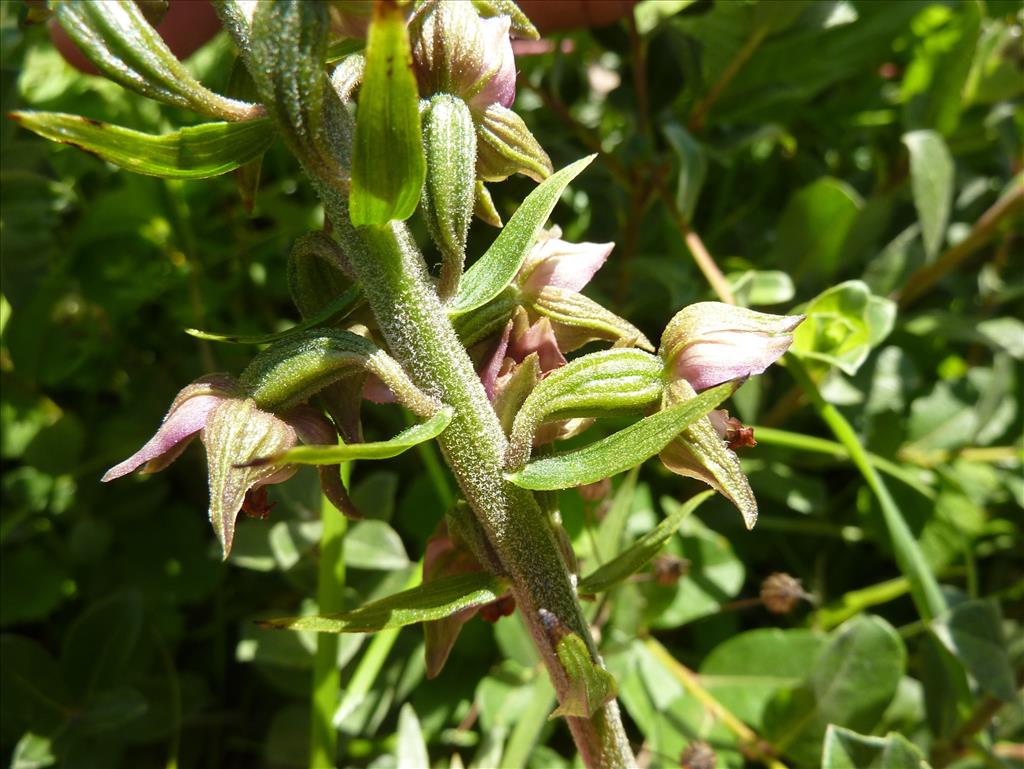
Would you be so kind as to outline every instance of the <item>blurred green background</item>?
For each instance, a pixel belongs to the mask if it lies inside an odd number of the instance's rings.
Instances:
[[[740,750],[741,738],[706,713],[641,639],[652,634],[794,767],[818,767],[825,724],[838,722],[862,733],[901,732],[942,767],[1013,766],[1007,746],[1024,740],[1021,703],[1003,706],[993,728],[954,742],[977,708],[1020,687],[1024,598],[1021,454],[1024,266],[1019,207],[998,219],[982,246],[947,267],[943,261],[1002,196],[1020,194],[1022,159],[1022,6],[1012,1],[640,2],[631,21],[554,38],[545,51],[521,58],[517,106],[558,167],[593,151],[602,155],[565,195],[554,216],[568,240],[615,241],[617,249],[587,291],[657,340],[667,320],[686,303],[714,298],[691,258],[684,233],[695,232],[745,305],[783,313],[846,281],[860,280],[885,309],[881,318],[840,313],[803,344],[825,398],[850,419],[864,445],[904,473],[888,485],[951,600],[997,597],[1007,618],[979,631],[975,653],[997,662],[969,680],[971,708],[958,711],[896,567],[876,502],[842,451],[786,447],[779,434],[744,455],[762,518],[752,534],[720,497],[704,505],[667,548],[690,563],[678,581],[638,581],[615,592],[603,616],[604,655],[619,681],[631,736],[653,766],[675,766],[688,739],[708,739],[723,766],[762,765]],[[134,176],[70,147],[50,144],[5,120],[1,125],[2,257],[0,451],[2,458],[2,752],[15,767],[305,767],[313,637],[258,629],[251,621],[313,609],[321,498],[311,469],[269,492],[277,503],[269,521],[243,520],[226,564],[206,520],[205,465],[197,448],[161,474],[102,486],[98,476],[148,439],[179,388],[205,372],[240,372],[255,349],[195,340],[184,327],[258,334],[296,323],[285,280],[286,255],[296,236],[322,226],[323,211],[280,142],[267,152],[254,214],[245,214],[231,175],[202,183]],[[411,702],[435,762],[569,767],[573,750],[563,724],[545,722],[551,694],[518,619],[467,624],[440,678],[424,681],[420,629],[403,629],[368,689],[340,718],[342,765],[394,766],[398,708]],[[350,606],[397,591],[408,582],[445,505],[418,452],[353,471],[354,496],[369,519],[351,527],[346,545]],[[3,108],[71,112],[156,134],[198,122],[197,116],[151,102],[67,66],[41,27],[20,26],[21,4],[1,3]],[[745,422],[832,440],[784,368],[744,385],[731,407]],[[889,659],[892,670],[857,669],[846,679],[824,662],[817,674],[847,694],[838,703],[816,701],[803,722],[788,710],[839,623],[859,616],[845,659]],[[636,537],[700,487],[649,463],[640,474],[626,531]],[[573,490],[560,495],[567,531],[584,559],[610,500],[585,501]],[[795,575],[814,598],[786,615],[769,614],[757,599],[762,580],[775,571]],[[201,82],[222,90],[235,53],[222,35],[186,61]],[[505,220],[533,184],[521,176],[491,188]],[[391,435],[405,425],[401,413],[372,406],[365,415],[369,435]],[[342,638],[343,683],[366,656],[368,638]],[[480,254],[497,231],[476,221],[469,253]],[[930,131],[925,161],[914,168],[912,131]]]

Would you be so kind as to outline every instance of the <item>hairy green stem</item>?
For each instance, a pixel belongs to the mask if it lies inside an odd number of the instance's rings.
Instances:
[[[388,345],[418,387],[455,410],[452,422],[438,440],[444,455],[513,586],[514,597],[559,693],[568,690],[568,681],[540,615],[543,608],[586,641],[596,661],[597,653],[552,527],[531,493],[505,481],[502,470],[507,441],[478,377],[435,292],[424,261],[404,225],[395,223],[383,228],[364,228],[357,232],[349,226],[346,202],[333,188],[318,185],[329,216],[336,225]],[[633,766],[634,760],[620,720],[617,704],[612,700],[591,718],[568,718],[569,726],[587,766]]]

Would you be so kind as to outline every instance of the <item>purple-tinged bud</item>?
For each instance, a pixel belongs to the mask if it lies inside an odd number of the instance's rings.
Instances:
[[[596,273],[604,264],[614,247],[614,243],[571,243],[560,238],[561,231],[556,227],[538,241],[525,261],[518,274],[517,281],[521,290],[527,293],[535,294],[545,287],[550,286],[577,292],[587,285]]]
[[[702,302],[685,307],[670,321],[663,335],[659,354],[665,360],[671,378],[686,380],[697,392],[725,382],[761,373],[787,351],[793,340],[792,331],[804,320],[804,316],[783,316],[768,314],[716,302]]]
[[[472,108],[483,110],[494,103],[507,108],[514,101],[516,72],[510,37],[511,20],[506,16],[483,19],[470,2],[439,2],[431,5],[412,23],[411,29],[413,61],[422,94],[449,93],[462,97]]]

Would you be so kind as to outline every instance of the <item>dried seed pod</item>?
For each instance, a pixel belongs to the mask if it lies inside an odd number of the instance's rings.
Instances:
[[[711,746],[706,741],[693,741],[684,749],[680,756],[680,765],[681,769],[715,769],[717,762],[716,756]]]
[[[760,599],[767,610],[776,614],[788,614],[796,607],[801,600],[807,597],[800,580],[785,573],[776,572],[768,576],[762,583],[760,591]]]

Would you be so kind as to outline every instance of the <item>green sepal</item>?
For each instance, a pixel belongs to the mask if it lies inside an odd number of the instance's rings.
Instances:
[[[341,175],[339,159],[328,144],[323,123],[326,78],[324,63],[327,43],[328,19],[326,4],[301,0],[280,0],[276,2],[256,3],[250,30],[249,67],[257,90],[291,150],[307,168],[314,168],[321,178],[336,178]]]
[[[423,137],[427,168],[422,207],[428,229],[442,256],[441,275],[438,286],[438,293],[443,299],[455,292],[460,279],[465,259],[466,241],[474,204],[474,171],[476,159],[476,138],[471,113],[463,100],[449,94],[437,94],[431,99],[424,126]]]
[[[225,343],[262,345],[283,341],[309,330],[339,322],[350,314],[358,305],[363,295],[358,286],[353,286],[340,296],[324,307],[320,312],[299,324],[283,331],[257,335],[224,334],[189,328],[184,331],[195,338]]]
[[[653,529],[646,533],[610,561],[602,565],[581,580],[578,586],[578,593],[582,595],[592,595],[605,592],[624,582],[654,558],[664,545],[674,534],[686,518],[701,504],[715,494],[709,490],[698,494],[681,504],[675,505],[670,514]]]
[[[536,429],[545,422],[576,417],[595,417],[637,413],[659,401],[663,393],[663,362],[658,357],[636,349],[612,349],[585,355],[551,372],[535,386],[515,417],[506,465],[511,468],[519,467],[528,457]]]
[[[240,376],[240,383],[261,408],[285,409],[302,402],[321,389],[344,376],[363,370],[373,354],[380,352],[376,345],[364,338],[350,332],[334,329],[320,329],[294,335],[269,347],[258,354]]]
[[[331,615],[284,618],[259,623],[263,628],[299,630],[333,633],[366,633],[407,626],[416,623],[441,619],[468,608],[479,607],[496,600],[507,590],[507,581],[481,571],[447,577],[399,593],[366,605],[354,611]]]
[[[547,178],[554,171],[549,157],[518,114],[494,102],[482,112],[475,112],[478,143],[476,175],[484,181],[501,181],[515,173],[521,173],[539,182]]]
[[[704,416],[732,394],[738,385],[732,381],[702,392],[691,400],[666,408],[631,425],[601,440],[577,450],[534,460],[518,471],[505,476],[509,481],[521,487],[534,490],[554,490],[573,487],[594,482],[626,470],[657,454],[674,438],[696,420]]]
[[[221,122],[201,124],[161,135],[153,135],[71,114],[27,111],[11,113],[11,117],[24,127],[48,139],[74,146],[122,168],[136,173],[170,179],[199,179],[213,177],[232,171],[260,156],[270,145],[273,139],[273,127],[268,119],[258,119],[235,123]]]
[[[452,319],[453,325],[460,340],[464,346],[470,347],[497,334],[503,330],[519,305],[520,300],[519,293],[514,287],[506,287],[499,295],[482,306],[463,314],[455,315]]]
[[[490,18],[498,16],[509,16],[511,23],[511,31],[515,37],[522,39],[536,40],[540,38],[540,33],[514,0],[471,0],[481,18]]]
[[[299,446],[286,452],[272,455],[264,455],[251,462],[252,466],[301,464],[306,465],[331,465],[354,460],[375,460],[391,458],[440,435],[451,421],[453,414],[451,407],[442,407],[434,416],[403,431],[393,438],[385,441],[320,446],[314,445]]]
[[[207,89],[193,77],[171,51],[134,1],[128,0],[106,0],[99,2],[88,0],[69,0],[55,4],[55,13],[62,28],[96,67],[108,77],[126,88],[156,100],[212,117],[234,120],[249,120],[263,114],[262,106],[226,98]]]
[[[603,340],[616,342],[621,340],[639,348],[653,352],[655,348],[641,331],[626,320],[608,310],[600,304],[580,293],[554,286],[544,286],[540,291],[530,297],[527,305],[529,309],[550,320],[561,350],[569,352],[592,340]]]
[[[352,179],[349,207],[351,223],[356,226],[381,226],[392,220],[404,220],[413,214],[419,201],[426,171],[421,134],[418,88],[413,69],[408,33],[403,13],[393,0],[382,0],[376,4],[367,42],[365,71],[359,96],[353,154]]]
[[[458,291],[449,308],[449,315],[461,315],[482,306],[495,297],[513,281],[535,242],[538,234],[550,215],[567,185],[592,162],[596,155],[591,155],[575,162],[553,174],[529,194],[485,253],[464,275]]]
[[[476,217],[485,223],[498,228],[502,227],[502,219],[496,208],[491,195],[489,191],[482,181],[476,180],[474,184],[474,208],[473,212]]]
[[[579,635],[562,627],[553,631],[549,629],[549,634],[560,636],[555,643],[555,649],[559,662],[567,677],[567,687],[560,692],[560,704],[549,716],[549,720],[559,717],[570,717],[591,718],[607,703],[614,699],[618,692],[616,681],[610,673],[595,663],[585,642]],[[558,621],[548,612],[543,612],[546,626]]]
[[[296,444],[296,431],[279,417],[258,408],[254,400],[226,398],[210,412],[200,434],[206,450],[210,499],[209,506],[209,518],[222,545],[224,558],[228,558],[232,545],[236,520],[247,492],[264,483],[283,480],[289,469],[271,466],[245,466],[255,458],[282,451]]]

